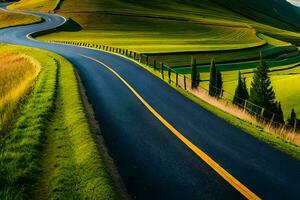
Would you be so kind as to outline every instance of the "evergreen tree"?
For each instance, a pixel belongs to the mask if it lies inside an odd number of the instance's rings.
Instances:
[[[294,128],[296,120],[297,120],[297,117],[294,109],[292,109],[290,117],[287,122],[288,122],[288,126],[293,127]]]
[[[272,86],[271,85],[271,81],[269,75],[268,76],[269,69],[266,62],[261,58],[260,64],[259,64],[257,68],[254,72],[254,76],[251,85],[249,101],[257,105],[273,112],[277,110],[273,109],[276,108],[275,98],[275,94]],[[248,106],[253,112],[258,113],[262,110],[259,108],[253,105]],[[269,119],[273,116],[268,112],[265,112],[264,117],[268,119]]]
[[[222,75],[220,71],[218,69],[216,76],[216,95],[214,96],[219,97],[223,95],[223,86]]]
[[[216,77],[217,73],[216,66],[214,60],[215,59],[212,59],[210,69],[210,75],[209,90],[209,95],[214,96],[216,95]]]
[[[284,118],[282,109],[281,104],[280,102],[276,102],[276,110],[275,115],[274,122],[281,124],[284,124]]]
[[[199,71],[198,73],[196,65],[196,61],[192,56],[191,61],[191,80],[192,78],[191,83],[191,87],[193,88],[197,88],[199,84],[199,79],[198,81],[199,75]]]
[[[246,79],[241,77],[241,72],[239,72],[238,77],[238,84],[236,88],[234,97],[233,102],[235,104],[241,107],[243,107],[245,103],[245,102],[249,97],[249,96],[246,84]]]

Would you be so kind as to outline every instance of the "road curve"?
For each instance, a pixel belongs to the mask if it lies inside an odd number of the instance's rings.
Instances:
[[[86,90],[88,98],[94,109],[97,121],[99,121],[104,139],[110,154],[117,167],[129,193],[133,198],[142,199],[244,199],[243,195],[234,188],[184,144],[163,124],[157,119],[122,81],[104,65],[108,66],[124,79],[148,104],[192,143],[207,154],[233,176],[258,196],[264,199],[300,199],[300,162],[243,132],[194,103],[134,63],[124,58],[108,53],[90,49],[67,45],[41,42],[25,37],[31,33],[56,27],[64,23],[65,19],[62,16],[31,12],[44,18],[44,23],[0,29],[0,42],[35,47],[52,51],[63,56],[72,62],[78,71]]]

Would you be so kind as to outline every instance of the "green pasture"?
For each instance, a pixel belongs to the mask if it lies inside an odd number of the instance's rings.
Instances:
[[[60,32],[41,37],[44,40],[57,40],[82,41],[124,48],[143,53],[182,52],[227,50],[248,48],[264,45],[265,41],[256,36],[256,31],[244,23],[238,21],[239,16],[229,11],[225,11],[221,7],[215,6],[209,1],[205,1],[205,5],[190,1],[186,2],[162,1],[154,1],[149,2],[145,1],[88,1],[88,3],[80,3],[76,4],[72,1],[66,0],[62,4],[58,12],[71,18],[81,25],[84,30],[77,32]],[[229,15],[237,22],[228,21]],[[78,10],[84,10],[87,12],[82,13]],[[218,13],[219,18],[213,15]],[[78,4],[83,6],[78,8]]]
[[[300,38],[300,34],[253,21],[231,11],[208,0],[194,1],[173,1],[169,0],[165,1],[160,0],[150,1],[124,0],[120,1],[114,0],[95,1],[89,0],[83,2],[79,1],[64,0],[57,12],[70,18],[77,23],[75,28],[70,27],[64,28],[59,32],[39,37],[39,39],[47,41],[64,41],[83,42],[128,49],[133,51],[150,55],[150,64],[154,60],[161,62],[173,67],[185,67],[189,65],[192,54],[197,60],[198,65],[202,65],[209,64],[213,57],[217,63],[227,63],[251,61],[258,59],[261,51],[266,58],[282,60],[298,55],[297,48],[289,43],[282,41],[286,38]],[[268,35],[280,36],[282,40],[278,40]],[[81,27],[82,31],[73,31]]]
[[[243,27],[229,27],[192,23],[173,20],[130,17],[126,17],[125,22],[123,16],[106,16],[110,18],[108,22],[104,20],[101,23],[101,30],[99,26],[97,30],[85,30],[78,32],[61,32],[40,37],[43,40],[69,41],[86,42],[128,49],[142,53],[158,53],[181,52],[200,52],[209,51],[232,50],[243,49],[253,47],[258,47],[264,45],[265,41],[256,36],[256,33],[254,29]]]

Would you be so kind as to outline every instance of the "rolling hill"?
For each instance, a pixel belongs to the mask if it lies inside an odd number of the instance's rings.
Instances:
[[[299,33],[281,29],[258,22],[241,15],[213,1],[209,0],[193,1],[189,0],[181,1],[169,1],[156,0],[151,2],[131,0],[95,1],[91,0],[83,1],[76,1],[64,0],[56,12],[69,17],[81,26],[83,30],[74,32],[69,27],[69,31],[64,30],[58,33],[48,35],[40,38],[44,40],[57,41],[78,41],[129,49],[141,53],[152,55],[154,60],[158,58],[163,62],[171,66],[178,67],[188,66],[190,63],[190,55],[196,56],[198,65],[208,64],[213,57],[219,63],[225,63],[247,61],[252,61],[258,59],[261,51],[266,55],[268,59],[286,59],[298,55],[298,51],[296,47],[288,43],[274,44],[259,36],[259,32],[276,37],[289,42],[296,43],[300,37]]]
[[[300,17],[299,13],[294,10],[294,6],[289,3],[285,0],[265,0],[261,1],[251,0],[212,0],[215,2],[239,14],[255,21],[273,26],[279,28],[294,31],[300,31],[300,20],[299,22]]]

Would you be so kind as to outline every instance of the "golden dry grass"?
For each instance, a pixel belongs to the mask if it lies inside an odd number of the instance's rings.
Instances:
[[[0,28],[9,27],[11,26],[22,25],[39,22],[41,19],[40,17],[31,15],[24,14],[14,13],[5,12],[0,10]]]
[[[56,8],[60,1],[61,0],[21,0],[7,7],[10,9],[19,10],[30,10],[44,12],[48,12],[52,11]]]
[[[20,103],[24,98],[24,96],[28,93],[41,69],[40,65],[37,61],[30,57],[22,54],[0,54],[0,132],[6,129],[10,125],[9,122],[14,119],[15,112],[18,107]]]

